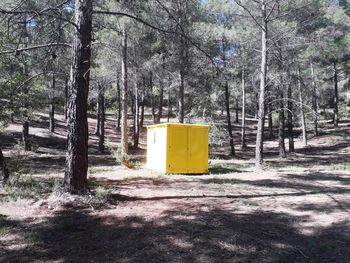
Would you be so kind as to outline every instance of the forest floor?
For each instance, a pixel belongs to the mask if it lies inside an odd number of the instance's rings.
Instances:
[[[90,136],[89,179],[93,194],[82,197],[67,195],[61,189],[65,157],[65,123],[62,116],[58,116],[56,133],[50,134],[47,130],[47,118],[43,115],[37,115],[37,121],[33,122],[31,129],[34,151],[24,154],[16,140],[20,139],[20,124],[12,124],[0,138],[1,145],[15,174],[11,180],[12,186],[0,189],[0,262],[202,262],[350,262],[350,121],[342,122],[339,128],[334,129],[328,124],[323,124],[321,136],[309,139],[309,147],[303,148],[298,138],[296,142],[296,153],[290,154],[287,159],[279,160],[276,140],[266,140],[266,170],[256,171],[253,164],[254,146],[253,121],[251,123],[247,150],[237,152],[238,157],[233,159],[213,153],[210,165],[210,174],[194,176],[182,175],[163,175],[144,168],[145,150],[132,150],[135,169],[128,169],[117,165],[113,154],[98,154],[96,136]],[[113,118],[109,115],[107,119],[108,148],[114,147],[118,139]],[[90,119],[90,131],[93,132],[94,119]],[[239,125],[234,125],[238,141]],[[140,146],[144,149],[144,138]]]

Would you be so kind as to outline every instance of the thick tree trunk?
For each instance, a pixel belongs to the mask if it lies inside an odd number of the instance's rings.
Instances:
[[[1,147],[0,150],[0,183],[2,184],[6,184],[6,183],[9,178],[9,172],[6,165],[4,156],[3,155]]]
[[[299,103],[300,115],[300,119],[302,131],[302,135],[303,145],[306,146],[307,146],[307,135],[306,124],[304,106],[304,102],[302,85],[301,78],[300,69],[298,66],[298,73],[297,71],[298,76],[298,80],[299,98]]]
[[[232,126],[231,122],[230,109],[230,103],[229,96],[230,98],[228,83],[226,80],[225,85],[225,104],[226,108],[227,124],[229,136],[230,142],[229,140],[230,148],[230,154],[231,156],[235,156],[235,150],[233,136]]]
[[[339,100],[338,89],[338,75],[337,66],[336,62],[333,63],[334,75],[334,120],[333,118],[334,127],[338,127],[339,120],[338,105]]]
[[[99,128],[98,132],[99,144],[99,150],[100,152],[104,152],[105,148],[105,106],[105,93],[104,88],[100,86],[99,89],[98,99],[98,103],[99,107],[98,108]]]
[[[127,67],[127,33],[125,29],[123,31],[123,38],[122,59],[122,92],[121,96],[122,106],[122,111],[121,132],[121,150],[122,164],[127,165],[128,163],[128,108],[128,102],[127,98],[128,92],[128,88]]]
[[[55,130],[55,108],[54,101],[55,83],[55,74],[53,74],[52,77],[52,82],[49,94],[49,102],[50,100],[49,109],[49,129],[52,134]]]
[[[133,108],[134,114],[134,132],[133,137],[134,143],[134,147],[137,148],[139,144],[139,93],[137,79],[137,75],[135,72],[135,76],[134,93],[134,99],[135,97],[134,104],[134,110]]]
[[[89,87],[90,73],[91,44],[92,32],[92,13],[93,9],[92,0],[79,0],[75,2],[75,23],[77,26],[73,46],[73,57],[70,75],[68,114],[67,128],[68,132],[67,145],[66,164],[64,182],[64,187],[66,191],[73,193],[79,193],[88,191],[87,175],[88,163],[88,132],[87,109],[87,103]]]
[[[289,148],[289,152],[295,152],[294,139],[293,120],[293,113],[292,94],[292,90],[291,83],[288,83],[287,92],[287,100],[288,98],[287,107],[288,110],[287,115],[287,120],[288,134]],[[289,74],[288,75],[289,77]]]
[[[255,163],[257,168],[262,168],[263,164],[263,143],[265,112],[265,89],[266,85],[267,65],[267,35],[268,33],[266,13],[266,5],[265,0],[261,0],[262,22],[261,39],[262,55],[261,59],[260,82],[259,94],[258,107],[258,111],[257,115],[258,119],[258,123],[256,141]]]
[[[313,124],[314,136],[318,136],[318,115],[317,100],[317,96],[316,85],[314,69],[312,61],[310,64],[311,71],[312,85],[312,102],[313,120]]]
[[[242,109],[242,121],[241,128],[242,126],[241,142],[241,146],[242,148],[246,148],[246,123],[245,125],[246,119],[246,115],[245,111],[246,99],[245,82],[245,68],[243,65],[242,72]]]
[[[183,69],[181,67],[180,72],[180,81],[179,92],[178,109],[179,113],[178,114],[179,123],[184,123],[184,97],[185,83],[184,85],[185,79],[185,73]]]
[[[121,102],[121,96],[120,81],[118,76],[117,81],[117,101],[118,105],[117,122],[117,129],[120,130],[121,122],[121,111],[122,107]]]

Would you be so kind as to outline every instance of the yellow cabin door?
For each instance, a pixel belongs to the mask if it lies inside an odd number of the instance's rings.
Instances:
[[[169,133],[168,138],[168,146],[167,167],[167,173],[188,173],[188,128],[172,126],[170,126],[168,132]]]
[[[188,130],[188,172],[191,173],[206,173],[208,170],[208,129],[200,127],[190,127]]]

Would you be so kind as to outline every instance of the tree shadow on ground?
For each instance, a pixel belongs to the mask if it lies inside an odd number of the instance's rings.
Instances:
[[[47,220],[33,225],[28,225],[23,234],[30,245],[19,247],[15,249],[7,249],[7,244],[4,244],[2,257],[5,262],[50,262],[54,261],[67,262],[198,262],[211,262],[215,263],[230,262],[347,262],[350,255],[350,250],[348,245],[350,241],[349,228],[349,222],[340,222],[328,228],[313,228],[313,234],[302,235],[297,227],[298,222],[308,219],[304,216],[293,216],[289,214],[274,212],[258,212],[249,214],[235,213],[218,209],[207,211],[190,210],[185,208],[182,212],[169,210],[158,219],[149,221],[137,216],[120,218],[116,215],[106,217],[93,215],[81,210],[66,210],[58,212]]]

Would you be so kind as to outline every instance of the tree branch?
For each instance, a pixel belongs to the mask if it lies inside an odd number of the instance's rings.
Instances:
[[[70,44],[64,43],[52,43],[50,44],[46,44],[35,46],[22,48],[9,50],[4,51],[0,51],[0,55],[15,53],[17,53],[16,54],[21,52],[24,51],[39,49],[48,47],[57,46],[72,47]]]

